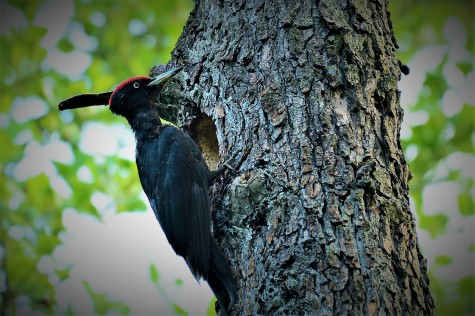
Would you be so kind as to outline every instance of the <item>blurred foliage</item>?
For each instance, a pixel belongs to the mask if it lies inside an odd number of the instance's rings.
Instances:
[[[207,313],[206,315],[208,316],[212,316],[216,315],[216,311],[215,308],[217,301],[218,300],[214,297],[210,302],[208,306]]]
[[[61,113],[56,109],[59,101],[80,93],[109,91],[123,79],[137,75],[146,75],[153,65],[166,63],[192,7],[192,0],[146,1],[11,1],[2,1],[0,3],[1,21],[0,47],[1,51],[0,140],[2,148],[0,181],[1,269],[0,300],[2,313],[11,315],[34,310],[50,314],[55,312],[55,286],[68,277],[69,267],[61,267],[51,254],[61,242],[61,234],[64,230],[61,211],[72,206],[77,212],[89,214],[101,220],[101,211],[92,202],[93,192],[101,192],[113,198],[116,211],[142,211],[147,208],[141,198],[142,190],[138,181],[135,163],[127,159],[106,154],[98,157],[83,152],[79,146],[84,124],[93,120],[111,126],[116,122],[125,123],[102,109],[90,109]],[[103,314],[109,311],[128,314],[128,307],[95,291],[86,280],[84,286],[93,302],[95,312]],[[74,155],[71,160],[53,156],[62,154],[53,150],[48,154],[37,149],[47,149],[51,143]],[[80,67],[82,62],[86,66],[77,74],[70,74],[60,70]],[[27,114],[33,110],[25,104],[34,100],[33,108],[43,108],[36,116]],[[78,174],[81,169],[91,176],[85,180]],[[52,189],[58,186],[57,181],[67,181],[59,185],[63,195]],[[52,261],[53,269],[43,268],[44,262]],[[52,11],[40,13],[45,8]],[[67,8],[72,8],[70,18]],[[57,38],[50,37],[59,32]]]
[[[436,254],[423,247],[428,245],[421,242],[426,256],[432,264],[429,268],[430,286],[436,305],[436,314],[441,315],[475,315],[475,305],[473,301],[475,278],[473,263],[474,254],[473,225],[475,212],[473,199],[475,170],[474,145],[475,102],[473,93],[474,81],[474,40],[475,36],[474,3],[465,1],[391,1],[390,10],[392,15],[393,25],[400,48],[397,53],[402,62],[416,68],[424,64],[436,64],[427,70],[422,86],[414,103],[401,105],[405,108],[406,118],[416,114],[425,118],[422,122],[410,125],[410,134],[402,139],[403,148],[405,148],[413,178],[410,182],[410,196],[418,221],[420,241],[422,230],[426,231],[430,239],[427,243],[440,243]],[[440,272],[452,266],[450,272],[462,267],[468,274],[456,280],[452,277],[448,278]],[[427,194],[429,187],[440,183],[444,188],[455,186],[457,190]],[[461,248],[457,253],[464,254],[464,258],[455,258],[445,253],[455,253],[451,248]],[[465,250],[459,240],[464,238],[469,246]],[[451,206],[449,200],[457,201]],[[438,204],[430,200],[443,202]]]
[[[114,301],[108,298],[106,294],[94,292],[90,285],[87,281],[83,281],[84,286],[87,292],[91,298],[93,302],[94,310],[98,315],[103,315],[110,311],[118,311],[122,315],[128,315],[130,311],[129,307],[123,303],[118,301]]]
[[[430,45],[443,43],[447,41],[443,34],[443,28],[448,18],[453,17],[457,18],[468,32],[472,32],[472,36],[468,36],[467,40],[466,47],[470,52],[475,53],[475,46],[473,34],[474,20],[474,6],[473,2],[462,0],[445,1],[441,0],[424,0],[412,1],[407,0],[403,1],[390,1],[390,11],[394,29],[400,48],[397,53],[402,62],[408,63],[417,51],[424,47]],[[469,60],[467,64],[472,64]]]
[[[168,297],[166,289],[161,285],[159,275],[160,277],[160,274],[157,268],[154,264],[150,264],[149,269],[149,275],[151,280],[155,286],[158,292],[162,297],[166,298]],[[168,299],[166,300],[176,315],[188,315],[188,314],[181,306],[176,303],[172,302],[172,299]],[[183,281],[181,279],[177,279],[175,282],[177,286],[183,285]]]
[[[123,79],[136,75],[146,74],[153,65],[167,62],[193,4],[191,0],[169,1],[76,1],[63,31],[48,28],[44,20],[37,20],[42,8],[49,4],[60,5],[69,1],[0,1],[2,31],[0,35],[0,73],[2,78],[0,96],[0,140],[2,151],[0,163],[0,309],[5,314],[16,314],[32,310],[49,314],[56,313],[56,286],[68,277],[72,267],[60,265],[51,254],[61,242],[61,235],[64,231],[62,210],[73,207],[78,212],[91,215],[101,220],[102,212],[91,200],[96,191],[113,198],[115,212],[143,211],[146,207],[140,197],[142,191],[137,180],[135,163],[123,157],[107,155],[91,156],[80,145],[84,125],[93,121],[110,126],[124,122],[98,107],[64,113],[57,112],[57,102],[73,95],[93,91],[108,91]],[[460,214],[467,219],[474,217],[473,177],[454,169],[442,177],[436,171],[440,162],[457,152],[473,155],[473,104],[460,105],[461,110],[449,117],[443,110],[441,104],[445,93],[452,88],[444,77],[444,67],[450,62],[447,54],[426,76],[419,98],[414,104],[407,105],[406,112],[426,111],[427,119],[423,124],[411,126],[411,136],[403,139],[404,148],[417,147],[417,154],[409,160],[414,177],[411,182],[411,194],[420,226],[434,239],[447,233],[450,212],[443,210],[434,214],[425,211],[424,189],[433,182],[452,181],[459,185],[457,201]],[[401,48],[397,55],[406,64],[425,46],[446,44],[444,27],[450,14],[461,21],[467,33],[466,50],[474,54],[474,16],[465,1],[391,1],[392,22]],[[453,265],[453,257],[441,254],[430,268],[431,287],[439,314],[473,314],[474,275],[454,281],[443,280],[437,275],[438,268]],[[92,301],[96,313],[130,313],[129,307],[103,293],[96,292],[85,279],[83,285]],[[154,265],[149,266],[149,276],[161,295],[166,295],[160,284],[160,273]],[[458,60],[457,66],[466,77],[473,75],[473,60]],[[69,64],[75,67],[82,64],[84,69],[71,75],[61,70]],[[73,154],[70,160],[48,149],[52,144],[64,152]],[[180,306],[170,302],[176,314],[187,314]],[[21,16],[11,15],[7,4],[17,9]],[[49,13],[54,21],[54,15],[68,14],[59,9]],[[215,300],[209,303],[208,315],[213,315]],[[54,61],[65,57],[64,61],[56,61],[63,68],[54,66]],[[49,38],[55,31],[62,33],[56,38]],[[31,108],[35,114],[23,117]],[[15,19],[15,23],[7,27],[9,19]],[[175,284],[180,286],[183,281],[178,279]],[[81,176],[80,172],[87,173],[89,177]],[[473,243],[468,251],[475,250]]]

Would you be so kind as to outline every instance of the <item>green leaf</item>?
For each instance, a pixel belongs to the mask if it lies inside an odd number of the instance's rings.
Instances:
[[[58,43],[57,45],[59,50],[60,50],[63,52],[68,53],[74,51],[74,45],[66,38],[62,38]]]
[[[149,272],[150,278],[154,284],[158,284],[159,278],[159,273],[155,265],[154,264],[150,264],[149,268]]]
[[[460,193],[458,197],[458,203],[459,209],[462,215],[467,216],[474,215],[475,213],[474,207],[474,203],[473,199],[471,195],[467,193]]]
[[[53,252],[56,246],[60,244],[61,242],[58,236],[56,235],[49,235],[45,233],[42,233],[38,238],[36,245],[37,249],[37,252],[41,254],[47,254]]]
[[[126,315],[130,313],[130,308],[125,304],[121,302],[108,299],[106,294],[101,293],[97,293],[93,291],[91,287],[87,281],[83,280],[83,284],[86,290],[93,302],[94,310],[99,314],[105,314],[111,311],[116,310],[122,315]]]
[[[10,4],[16,7],[22,11],[25,15],[25,16],[30,22],[35,17],[38,7],[41,3],[41,1],[37,0],[29,0],[27,1],[9,1]]]
[[[452,261],[453,261],[451,257],[443,255],[439,256],[435,259],[435,264],[438,265],[442,266],[446,266],[452,263]]]
[[[210,302],[208,306],[206,315],[209,316],[216,316],[216,312],[215,307],[217,301],[216,297],[213,297]]]
[[[436,306],[436,315],[475,315],[475,306],[473,303],[473,294],[475,290],[475,275],[472,274],[461,279],[456,282],[442,280],[438,279],[431,273],[431,293],[435,294],[434,296],[437,303]]]
[[[181,315],[185,316],[189,314],[182,308],[177,304],[175,302],[173,305],[174,312],[175,310],[176,315]]]
[[[72,267],[68,267],[70,268],[62,269],[55,269],[55,272],[56,274],[60,279],[62,281],[68,278]]]
[[[24,255],[23,252],[18,251],[18,246],[24,246],[20,243],[16,243],[14,247],[9,247],[10,253],[6,256],[4,269],[9,278],[9,289],[12,293],[27,294],[31,299],[36,300],[44,299],[49,302],[49,301],[53,300],[54,294],[54,290],[48,280],[47,276],[39,272],[36,268],[38,261]],[[10,251],[12,250],[17,250],[14,252]]]
[[[432,215],[419,214],[420,218],[420,227],[426,230],[430,233],[431,237],[434,238],[438,236],[443,234],[445,231],[445,229],[449,219],[447,215],[440,213]]]
[[[473,72],[473,66],[472,62],[467,61],[465,62],[460,62],[456,63],[457,68],[459,68],[463,73],[466,77],[472,70]]]
[[[121,199],[117,206],[117,213],[129,212],[133,212],[137,211],[142,212],[147,210],[147,206],[143,200],[137,197],[137,198],[130,197],[126,199]]]
[[[448,90],[449,86],[447,82],[446,78],[444,74],[444,68],[447,63],[448,59],[447,53],[442,59],[435,69],[426,73],[424,84],[424,87],[428,88],[429,93],[421,95],[421,101],[427,101],[425,102],[419,102],[416,109],[421,110],[425,109],[433,113],[441,111],[438,105],[444,94]]]
[[[462,108],[460,112],[455,115],[451,118],[449,120],[455,128],[455,133],[450,142],[452,144],[457,147],[456,149],[466,153],[474,153],[474,148],[473,144],[471,140],[473,136],[474,130],[475,106],[465,104]]]

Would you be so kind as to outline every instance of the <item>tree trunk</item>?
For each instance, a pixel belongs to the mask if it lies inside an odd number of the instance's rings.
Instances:
[[[433,315],[434,303],[429,291],[426,263],[418,245],[414,220],[409,208],[408,193],[409,170],[403,155],[399,138],[402,116],[397,85],[401,73],[400,64],[395,56],[397,46],[389,17],[387,0],[263,1],[234,1],[198,0],[173,54],[173,63],[187,66],[181,78],[171,84],[161,103],[179,103],[178,113],[171,111],[199,143],[211,169],[235,154],[232,163],[239,172],[211,188],[215,236],[229,261],[239,286],[239,302],[233,310],[234,315],[281,314],[331,315],[336,314],[367,315],[396,314]]]

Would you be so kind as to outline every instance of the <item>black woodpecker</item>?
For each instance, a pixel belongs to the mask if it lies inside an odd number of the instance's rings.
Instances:
[[[155,77],[134,77],[123,82],[112,91],[98,94],[84,94],[75,96],[60,103],[59,110],[71,109],[95,105],[109,105],[111,112],[125,117],[134,132],[136,140],[136,160],[140,181],[157,219],[174,251],[185,259],[186,263],[197,280],[203,278],[210,286],[225,314],[236,303],[236,286],[230,269],[216,242],[211,235],[211,218],[208,185],[225,170],[224,166],[215,171],[210,171],[203,159],[199,148],[187,134],[159,117],[156,101],[165,83],[183,68],[179,67],[165,72]]]

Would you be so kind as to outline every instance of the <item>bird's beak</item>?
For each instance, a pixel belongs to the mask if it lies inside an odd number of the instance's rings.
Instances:
[[[85,107],[92,106],[103,105],[107,105],[111,96],[112,91],[96,94],[83,94],[75,96],[61,102],[58,107],[60,111]]]
[[[148,85],[148,86],[152,86],[164,83],[177,74],[183,69],[183,66],[180,67],[172,69],[153,78],[151,79],[153,79]]]

